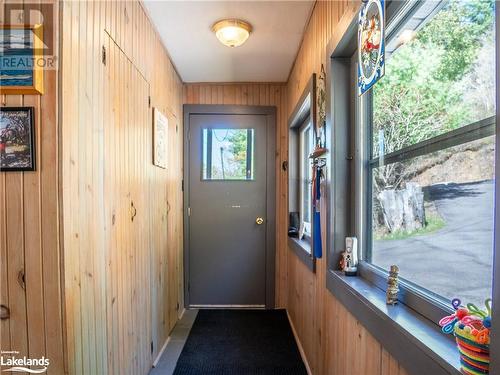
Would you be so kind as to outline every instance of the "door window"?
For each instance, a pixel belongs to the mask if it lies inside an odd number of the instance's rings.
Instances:
[[[202,180],[254,180],[254,129],[203,129],[202,143],[203,147]]]

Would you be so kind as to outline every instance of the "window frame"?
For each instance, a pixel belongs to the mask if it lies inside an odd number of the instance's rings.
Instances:
[[[354,94],[353,99],[355,136],[354,134],[355,150],[355,164],[353,168],[355,178],[359,178],[361,183],[356,184],[356,190],[353,202],[355,212],[354,231],[358,239],[359,275],[384,291],[387,289],[387,279],[389,272],[367,261],[372,250],[371,207],[373,170],[380,165],[380,157],[372,157],[372,149],[371,145],[373,137],[372,130],[373,96],[371,90],[360,97]],[[495,135],[496,123],[495,115],[428,139],[418,143],[384,155],[384,165],[405,161],[462,144]],[[437,324],[441,318],[453,312],[449,302],[442,297],[400,276],[398,300],[405,305]],[[404,28],[406,23],[426,2],[419,2],[412,4],[408,1],[388,24],[386,38],[388,42],[398,31]],[[357,51],[350,63],[357,69]],[[357,76],[350,80],[354,86],[357,81]],[[440,9],[442,5],[438,5],[433,13]]]
[[[300,143],[300,130],[305,126],[310,125],[314,143],[314,132],[316,128],[316,75],[314,72],[307,83],[288,120],[288,160],[282,163],[282,167],[288,174],[288,207],[289,217],[292,212],[299,212],[299,217],[302,210],[302,198],[300,193],[302,182],[300,178],[302,166],[302,155]],[[312,237],[306,235],[300,240],[295,237],[288,237],[288,246],[307,267],[311,272],[315,272],[316,266],[316,259],[314,255]],[[311,200],[311,235],[313,230],[312,215],[312,197]]]

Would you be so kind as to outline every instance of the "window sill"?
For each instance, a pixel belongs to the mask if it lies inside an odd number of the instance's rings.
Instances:
[[[386,305],[385,294],[382,290],[360,277],[346,277],[339,271],[331,271],[327,272],[327,286],[329,290],[383,346],[410,374],[457,375],[461,374],[460,367],[459,352],[451,335],[444,335],[438,326],[413,310],[402,304],[391,306]]]
[[[313,272],[315,272],[315,259],[312,254],[312,248],[310,242],[305,240],[300,240],[294,237],[288,237],[288,243],[289,247],[293,250],[300,260]]]

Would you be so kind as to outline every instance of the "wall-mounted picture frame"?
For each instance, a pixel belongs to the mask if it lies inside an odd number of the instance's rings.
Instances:
[[[368,0],[361,5],[358,21],[358,95],[360,96],[371,88],[385,73],[385,0]]]
[[[3,57],[0,62],[0,88],[3,94],[43,94],[44,89],[43,76],[43,52],[44,48],[43,37],[43,26],[40,24],[31,26],[5,25],[0,25],[0,48]]]
[[[167,167],[167,153],[168,131],[168,118],[161,112],[157,108],[153,108],[153,164],[158,167],[166,169]]]
[[[36,161],[34,115],[34,107],[0,107],[0,172],[17,171],[34,171],[36,166]]]

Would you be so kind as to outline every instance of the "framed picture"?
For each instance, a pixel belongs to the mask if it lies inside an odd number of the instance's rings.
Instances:
[[[43,64],[41,64],[44,46],[43,41],[43,29],[42,25],[27,26],[20,26],[0,25],[0,49],[2,53],[2,58],[0,62],[0,88],[3,94],[43,94]]]
[[[368,0],[361,5],[358,21],[358,94],[361,95],[372,87],[385,73],[385,0]]]
[[[35,171],[35,157],[36,156],[35,147],[34,111],[33,107],[0,107],[0,171]]]
[[[153,110],[153,152],[153,165],[166,169],[167,167],[167,143],[168,139],[167,135],[168,131],[168,118],[164,115],[155,107]]]

